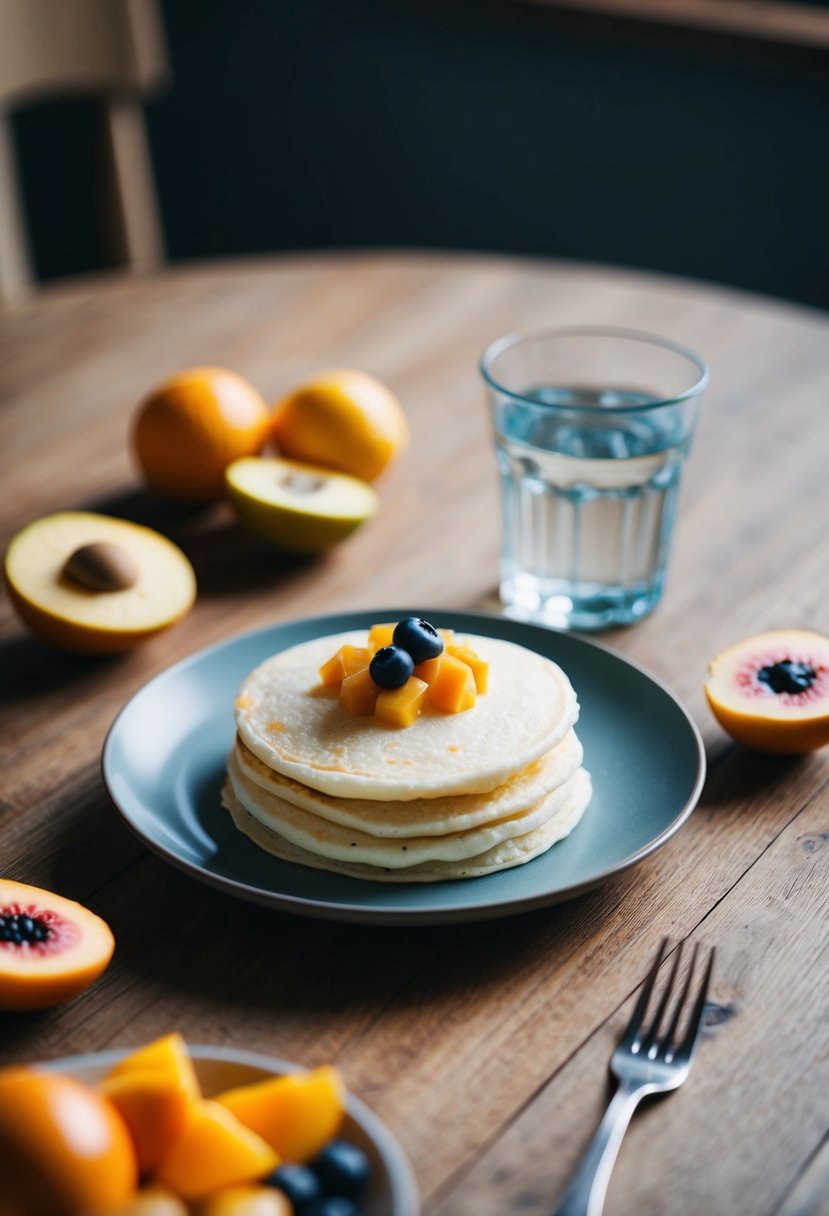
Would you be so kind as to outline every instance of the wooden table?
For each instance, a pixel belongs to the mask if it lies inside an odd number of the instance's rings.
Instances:
[[[58,655],[25,633],[3,601],[1,653],[4,769],[0,829],[1,872],[84,900],[112,924],[119,948],[102,980],[67,1008],[36,1016],[0,1016],[0,1063],[144,1042],[177,1027],[193,1042],[242,1045],[308,1064],[336,1060],[352,1088],[386,1119],[411,1157],[429,1214],[548,1213],[606,1102],[608,1057],[660,936],[717,944],[719,955],[705,1041],[688,1085],[636,1116],[613,1176],[606,1211],[612,1214],[803,1214],[829,1211],[829,989],[829,755],[775,760],[748,753],[725,738],[706,710],[702,688],[709,657],[752,632],[786,625],[827,631],[829,318],[796,307],[691,283],[598,268],[494,258],[412,254],[298,257],[175,271],[145,280],[99,280],[56,287],[1,322],[3,540],[39,513],[95,506],[165,527],[190,553],[200,580],[200,600],[186,623],[124,658],[97,661]],[[241,630],[322,611],[416,601],[437,606],[480,607],[494,591],[499,540],[496,474],[475,362],[490,339],[516,327],[586,321],[632,325],[679,339],[707,356],[713,375],[685,484],[667,593],[654,616],[602,639],[662,677],[690,707],[706,739],[710,772],[701,804],[675,839],[637,868],[572,902],[516,918],[465,926],[404,929],[327,924],[264,911],[201,886],[147,853],[116,817],[102,789],[97,763],[107,726],[132,692],[174,660]],[[381,483],[382,511],[360,533],[324,561],[288,564],[261,555],[219,508],[206,518],[183,520],[142,493],[127,451],[129,416],[147,388],[178,366],[209,362],[235,367],[272,398],[321,365],[352,365],[373,371],[398,392],[410,415],[414,445]]]

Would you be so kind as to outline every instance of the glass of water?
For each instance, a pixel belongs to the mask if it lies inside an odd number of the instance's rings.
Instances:
[[[633,623],[656,607],[663,589],[683,464],[689,452],[701,398],[709,377],[706,365],[695,353],[667,340],[631,330],[608,328],[572,328],[506,335],[484,353],[480,368],[487,386],[501,479],[503,526],[500,597],[508,614],[560,627],[587,630]]]

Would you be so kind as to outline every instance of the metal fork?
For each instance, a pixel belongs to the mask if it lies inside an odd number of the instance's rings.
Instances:
[[[611,1058],[610,1067],[619,1084],[602,1120],[563,1197],[550,1216],[600,1216],[611,1172],[623,1137],[635,1108],[646,1095],[671,1091],[686,1080],[699,1041],[706,998],[713,967],[714,949],[710,950],[702,975],[692,992],[699,948],[694,946],[687,976],[668,1018],[669,1006],[676,985],[683,945],[678,946],[666,985],[647,1027],[645,1019],[660,968],[668,952],[668,940],[663,938],[652,968],[643,986],[627,1028]],[[682,1035],[678,1036],[684,1012],[685,1023]],[[661,1032],[661,1025],[667,1021],[667,1028]]]

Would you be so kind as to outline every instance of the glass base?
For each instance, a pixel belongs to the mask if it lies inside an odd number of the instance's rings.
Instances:
[[[534,578],[531,586],[518,580],[506,579],[500,583],[500,598],[504,614],[511,618],[550,626],[555,628],[585,631],[594,631],[633,624],[652,612],[661,598],[662,584],[622,589],[604,587],[599,584],[572,586],[563,582],[554,588],[545,587],[542,594]]]

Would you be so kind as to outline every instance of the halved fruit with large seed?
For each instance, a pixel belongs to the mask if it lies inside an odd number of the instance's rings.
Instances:
[[[312,465],[276,458],[250,457],[234,461],[225,472],[228,495],[241,521],[257,534],[283,551],[299,553],[320,553],[340,542],[377,511],[378,499],[372,488],[357,478]]]
[[[792,630],[768,632],[754,636],[728,649],[711,661],[705,692],[710,708],[725,731],[738,741],[759,751],[787,754],[805,753],[829,744],[829,639],[814,632]]]
[[[104,921],[82,905],[35,887],[0,878],[0,1009],[26,1011],[50,1007],[70,1000],[95,980],[108,964],[114,950],[114,937]]]

